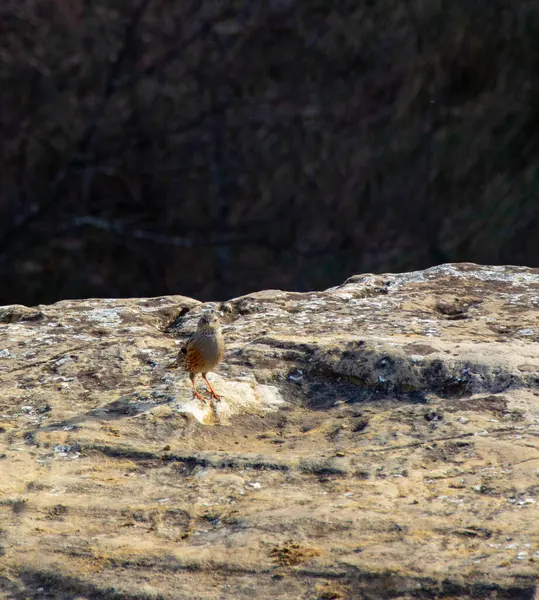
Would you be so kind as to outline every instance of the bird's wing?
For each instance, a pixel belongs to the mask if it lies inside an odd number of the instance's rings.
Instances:
[[[190,347],[192,342],[193,336],[192,336],[186,340],[179,349],[177,357],[170,363],[169,368],[176,368],[184,364]]]
[[[192,345],[194,337],[194,336],[189,337],[180,348],[179,353],[181,355],[185,355],[188,353],[189,349]]]

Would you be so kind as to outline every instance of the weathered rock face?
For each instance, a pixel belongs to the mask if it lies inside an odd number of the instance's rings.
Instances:
[[[33,308],[15,306],[0,308],[0,475],[0,591],[12,598],[398,598],[533,598],[539,566],[539,269],[459,264],[399,275],[357,275],[335,289],[303,294],[267,290],[212,306],[222,311],[228,352],[211,380],[224,400],[205,404],[193,399],[186,373],[166,368],[207,305],[182,297],[142,299],[69,301]]]

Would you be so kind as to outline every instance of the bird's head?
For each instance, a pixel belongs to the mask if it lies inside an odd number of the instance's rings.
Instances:
[[[199,320],[197,327],[198,331],[211,332],[220,330],[220,322],[219,318],[217,314],[213,312],[207,312],[202,315]]]

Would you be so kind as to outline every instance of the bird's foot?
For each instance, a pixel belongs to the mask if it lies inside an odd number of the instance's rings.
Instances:
[[[200,400],[204,403],[206,403],[206,401],[204,397],[196,390],[194,390],[193,393],[194,397],[198,398]]]
[[[211,396],[217,400],[221,400],[221,396],[217,394],[205,376],[204,379],[210,392]]]

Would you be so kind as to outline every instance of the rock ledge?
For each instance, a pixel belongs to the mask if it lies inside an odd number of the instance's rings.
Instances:
[[[228,353],[211,379],[224,401],[203,403],[193,400],[185,372],[166,369],[184,338],[192,332],[205,305],[186,297],[68,301],[32,308],[17,305],[0,308],[0,472],[3,482],[0,503],[0,589],[7,598],[384,598],[535,598],[539,559],[539,269],[452,264],[412,273],[354,276],[332,290],[306,293],[263,291],[210,306],[222,312]]]

